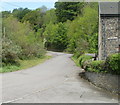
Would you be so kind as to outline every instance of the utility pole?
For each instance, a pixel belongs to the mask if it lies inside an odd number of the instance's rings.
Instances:
[[[5,33],[6,35],[5,31],[6,33],[6,28],[4,26],[3,31],[3,38],[5,38]]]

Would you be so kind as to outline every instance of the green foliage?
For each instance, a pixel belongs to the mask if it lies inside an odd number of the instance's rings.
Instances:
[[[13,64],[17,63],[17,60],[20,59],[24,59],[28,58],[26,59],[33,57],[40,57],[45,54],[44,46],[41,39],[36,39],[35,33],[31,28],[29,23],[21,23],[17,21],[18,20],[11,16],[10,17],[3,19],[3,27],[5,27],[5,31],[3,36],[3,55],[2,53],[3,58],[3,62],[7,64],[9,64],[7,63]],[[39,38],[41,38],[40,36]]]
[[[76,54],[76,53],[80,53],[80,55],[85,53],[88,52],[94,53],[97,52],[97,45],[98,41],[97,38],[97,34],[95,33],[98,33],[98,11],[94,9],[89,6],[87,6],[83,8],[83,12],[82,14],[84,15],[80,16],[79,16],[71,22],[71,24],[68,23],[70,22],[66,22],[66,24],[68,31],[67,29],[67,34],[69,42],[68,47],[67,45],[67,50]],[[67,25],[68,24],[70,25]]]
[[[76,66],[80,66],[79,61],[78,63],[78,58],[75,57],[77,56],[72,56],[72,60],[75,62]]]
[[[77,2],[56,2],[55,5],[56,10],[56,14],[58,22],[64,22],[68,20],[72,20],[80,13],[82,12],[80,11],[83,6],[83,3]]]
[[[51,9],[47,11],[46,12],[46,13],[43,18],[44,20],[44,25],[51,23],[50,22],[55,24],[56,22],[57,24],[57,18],[55,13],[55,9]]]
[[[10,64],[19,65],[18,58],[18,57],[20,54],[22,50],[21,51],[21,47],[12,42],[12,40],[5,38],[3,38],[2,43],[2,62],[4,65],[2,66],[8,65],[6,64]]]
[[[84,65],[84,61],[85,62],[88,60],[92,59],[92,57],[88,55],[81,55],[78,59],[78,61],[81,67],[85,66]]]
[[[7,66],[2,66],[4,67],[0,68],[0,73],[11,72],[19,70],[20,67],[16,65],[5,65]]]
[[[106,60],[105,63],[105,67],[106,71],[114,74],[120,74],[120,67],[119,69],[120,61],[120,53],[116,53],[116,54],[109,55]]]
[[[10,16],[11,12],[9,11],[2,11],[2,18],[6,18]]]
[[[80,56],[79,60],[81,65],[82,65],[82,69],[83,67],[86,71],[99,72],[108,73],[120,75],[120,71],[119,67],[120,63],[120,54],[116,53],[118,54],[113,54],[107,57],[108,58],[104,61],[100,60],[102,61],[90,61],[89,59],[85,60],[85,63],[84,60],[81,60],[83,57]]]
[[[31,11],[32,10],[30,10],[27,8],[22,9],[24,8],[17,8],[19,9],[15,9],[12,11],[12,15],[15,17],[20,21],[22,20],[25,15]]]
[[[106,72],[104,69],[104,61],[91,61],[93,62],[89,62],[89,63],[85,68],[86,71],[99,72]]]
[[[23,17],[22,22],[28,21],[31,25],[36,32],[39,28],[41,28],[43,24],[44,19],[43,21],[43,16],[44,14],[40,8],[37,9],[29,12]]]
[[[68,42],[66,33],[66,29],[63,23],[53,24],[54,23],[49,23],[46,27],[44,34],[45,37],[47,41],[46,44],[46,46],[49,50],[49,48],[53,50],[64,51],[62,50],[66,49],[67,45]]]
[[[56,1],[55,6],[56,9],[51,9],[49,10],[44,6],[35,10],[30,10],[26,8],[24,9],[22,8],[14,9],[12,13],[8,11],[4,11],[3,14],[3,37],[4,35],[3,44],[4,42],[3,49],[4,52],[3,57],[3,64],[5,65],[11,62],[13,63],[13,62],[17,64],[19,59],[28,59],[36,57],[40,57],[45,54],[44,45],[49,50],[62,51],[66,51],[72,53],[74,53],[74,57],[79,60],[77,61],[82,65],[86,62],[86,64],[89,63],[85,60],[91,59],[88,57],[79,58],[79,56],[87,52],[96,53],[97,51],[97,47],[98,39],[97,41],[98,33],[98,3],[94,3],[68,2],[57,2]]]
[[[11,64],[4,66],[1,68],[0,69],[0,73],[11,72],[15,71],[29,68],[41,63],[45,61],[46,60],[51,58],[51,56],[43,56],[40,58],[35,58],[24,60],[19,60],[20,65],[19,66],[17,65],[11,65]]]

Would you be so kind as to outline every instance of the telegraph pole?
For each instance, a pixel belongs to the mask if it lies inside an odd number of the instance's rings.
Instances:
[[[5,38],[5,33],[6,35],[5,31],[6,33],[6,28],[4,26],[3,31],[3,38]]]

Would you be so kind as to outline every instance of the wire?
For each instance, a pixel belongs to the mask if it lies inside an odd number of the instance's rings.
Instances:
[[[3,2],[12,6],[18,7],[21,8],[23,8],[15,4],[7,3],[9,2]]]

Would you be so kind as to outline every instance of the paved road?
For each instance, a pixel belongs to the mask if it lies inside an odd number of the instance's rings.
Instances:
[[[24,70],[14,72],[10,73],[1,74],[3,83],[2,84],[2,102],[8,103],[12,102],[13,103],[51,103],[99,103],[117,103],[117,97],[115,97],[108,93],[100,89],[95,87],[85,80],[81,79],[78,75],[81,70],[80,68],[76,67],[74,63],[70,58],[72,56],[71,54],[67,54],[54,52],[50,52],[48,53],[54,56],[50,59],[41,64],[31,68]]]

